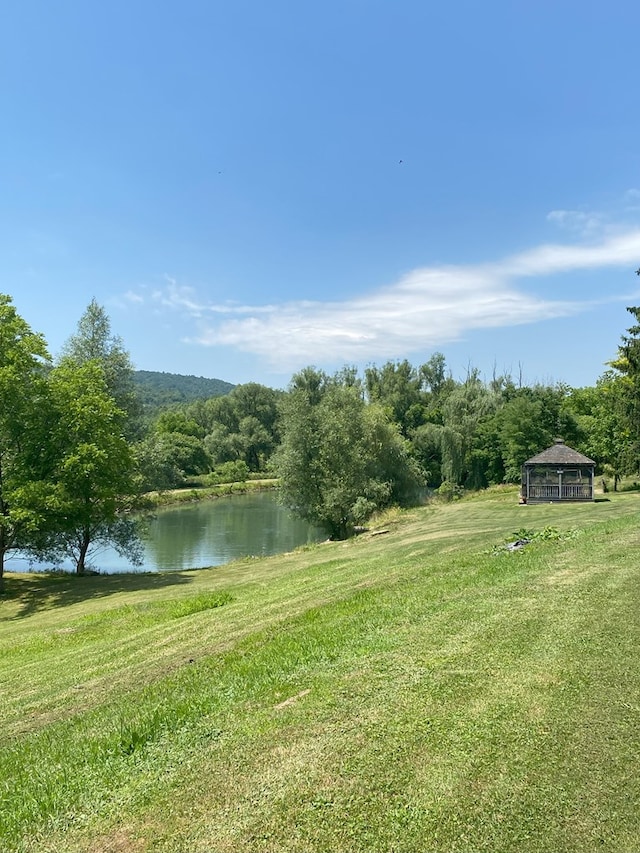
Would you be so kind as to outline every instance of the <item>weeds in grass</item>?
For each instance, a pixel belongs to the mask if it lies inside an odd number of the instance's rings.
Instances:
[[[552,526],[545,526],[542,530],[536,530],[529,528],[522,528],[508,536],[502,544],[494,546],[488,553],[500,553],[506,551],[510,551],[519,550],[526,545],[536,542],[566,542],[577,538],[582,532],[576,528],[561,531]]]
[[[398,507],[392,507],[373,515],[369,525],[377,529],[384,527],[396,526],[404,519],[407,517],[407,511]]]
[[[546,526],[542,529],[537,531],[529,528],[522,528],[511,536],[515,539],[527,539],[530,541],[567,541],[575,538],[579,535],[580,531],[574,528],[561,531],[557,528],[552,526]]]

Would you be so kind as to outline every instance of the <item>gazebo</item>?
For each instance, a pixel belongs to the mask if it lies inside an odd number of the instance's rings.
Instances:
[[[566,445],[562,439],[557,439],[553,446],[532,457],[525,462],[522,469],[522,502],[527,503],[570,502],[592,501],[594,497],[594,461]]]

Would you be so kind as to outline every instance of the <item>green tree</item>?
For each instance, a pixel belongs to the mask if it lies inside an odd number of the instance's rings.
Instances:
[[[196,419],[189,416],[187,412],[179,409],[172,408],[161,413],[157,419],[155,426],[155,431],[160,434],[166,434],[177,433],[187,436],[192,436],[198,439],[203,439],[205,434],[204,428],[198,423]]]
[[[140,437],[142,428],[141,423],[142,406],[136,388],[132,363],[120,337],[112,334],[110,320],[105,309],[93,298],[79,320],[76,333],[69,338],[63,347],[61,359],[80,365],[96,360],[102,367],[107,388],[118,406],[126,415],[124,427],[125,435],[130,439]]]
[[[447,386],[452,380],[447,375],[445,356],[441,353],[435,352],[425,364],[421,365],[419,371],[422,385],[428,389],[430,393],[437,398],[441,396]]]
[[[309,368],[293,377],[290,391],[283,400],[281,409],[283,440],[276,457],[276,467],[281,479],[281,498],[297,515],[323,528],[335,539],[345,538],[374,511],[395,502],[407,503],[414,499],[421,484],[421,472],[411,456],[409,446],[380,406],[366,404],[358,387],[331,381],[323,374]]]
[[[205,448],[201,439],[189,433],[154,431],[142,441],[135,445],[135,455],[143,477],[144,489],[148,491],[177,488],[185,484],[186,480],[191,476],[207,473],[211,467],[211,459]]]
[[[170,409],[161,412],[148,436],[136,446],[136,454],[144,477],[146,490],[173,488],[183,486],[188,477],[208,472],[211,467],[211,459],[204,445],[205,428],[191,415],[189,407],[174,406]]]
[[[523,463],[529,458],[552,444],[555,436],[560,434],[553,424],[545,423],[543,401],[534,397],[531,393],[520,393],[502,407],[496,419],[498,428],[498,441],[503,464],[505,481],[513,483],[519,482]]]
[[[50,358],[43,336],[33,332],[16,311],[10,296],[0,293],[0,584],[3,578],[5,556],[13,549],[23,547],[40,528],[45,511],[45,490],[39,486],[47,467],[46,426],[47,390],[44,368]]]
[[[222,423],[215,423],[204,439],[204,446],[211,458],[214,465],[217,466],[229,462],[237,461],[242,458],[244,451],[244,444],[240,436],[237,432],[233,432],[226,426]]]
[[[426,423],[443,424],[441,407],[448,396],[456,388],[456,383],[446,368],[445,356],[436,351],[426,363],[420,366],[419,371],[425,406],[424,420]]]
[[[610,369],[598,379],[595,387],[587,387],[573,390],[568,401],[576,417],[584,437],[579,449],[587,455],[595,460],[599,469],[612,478],[615,492],[620,477],[624,474],[630,459],[630,427],[625,416],[626,401],[629,388],[629,378]]]
[[[473,488],[480,488],[486,485],[486,472],[480,456],[474,452],[478,447],[476,439],[482,422],[492,416],[500,404],[500,396],[489,389],[480,378],[476,369],[470,371],[465,383],[460,383],[451,391],[442,404],[443,429],[441,435],[442,465],[442,480],[453,484]]]
[[[117,406],[107,384],[102,364],[95,359],[79,364],[70,359],[64,359],[48,374],[53,416],[49,440],[53,455],[52,486],[49,503],[49,522],[30,549],[37,558],[58,561],[66,556],[72,559],[78,573],[83,573],[89,566],[90,557],[105,545],[111,545],[135,565],[141,562],[142,552],[137,523],[129,514],[135,506],[138,487],[134,462],[130,446],[123,434],[126,421],[125,413]]]
[[[406,359],[400,362],[388,362],[380,368],[373,366],[366,369],[365,377],[368,400],[376,402],[388,409],[391,417],[399,426],[402,434],[406,436],[422,423],[424,412],[424,398],[422,392],[423,373],[415,369]]]
[[[206,431],[204,446],[216,465],[228,462],[243,461],[251,471],[263,471],[268,467],[270,458],[279,442],[278,415],[278,400],[282,393],[257,383],[247,383],[235,387],[227,396],[194,404],[187,409],[188,414],[198,421]]]
[[[180,487],[184,482],[184,472],[178,467],[177,456],[173,443],[164,436],[153,433],[133,446],[133,451],[136,465],[141,477],[141,490],[147,492],[156,490],[160,491]]]
[[[442,444],[444,427],[440,424],[434,423],[426,423],[416,429],[412,437],[413,452],[425,474],[426,484],[432,488],[440,486],[442,482]]]
[[[620,426],[627,434],[628,438],[626,444],[624,466],[625,472],[639,473],[640,469],[640,307],[631,306],[626,309],[634,318],[636,323],[627,329],[627,335],[622,336],[622,342],[618,350],[617,358],[610,365],[623,376],[625,380],[617,389],[620,393],[617,399],[617,408],[620,421]]]

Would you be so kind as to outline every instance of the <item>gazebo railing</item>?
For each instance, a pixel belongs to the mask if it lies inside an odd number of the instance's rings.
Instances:
[[[538,498],[551,500],[560,498],[560,489],[559,484],[552,485],[548,484],[542,485],[530,484],[528,490],[528,494],[530,498]]]
[[[582,484],[563,484],[562,489],[562,498],[571,499],[592,499],[592,489],[590,485]]]
[[[591,486],[587,484],[563,484],[561,488],[559,484],[529,484],[528,491],[529,498],[547,500],[591,500],[593,496]]]

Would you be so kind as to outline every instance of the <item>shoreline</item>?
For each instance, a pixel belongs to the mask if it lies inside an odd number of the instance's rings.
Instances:
[[[258,480],[250,480],[242,482],[227,483],[210,486],[188,486],[184,488],[150,492],[143,494],[143,508],[149,509],[160,508],[181,504],[232,496],[238,494],[245,494],[252,491],[264,491],[277,489],[279,479],[273,478]]]

